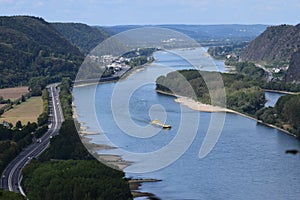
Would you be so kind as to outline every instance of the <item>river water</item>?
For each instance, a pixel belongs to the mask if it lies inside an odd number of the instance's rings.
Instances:
[[[123,150],[137,154],[158,151],[172,142],[180,129],[180,121],[183,115],[190,120],[185,121],[186,135],[196,124],[198,128],[195,137],[182,156],[166,167],[149,173],[132,173],[135,169],[138,171],[145,166],[139,164],[143,162],[130,154],[122,154],[123,158],[135,162],[128,168],[130,173],[126,173],[126,177],[160,179],[162,182],[144,183],[141,187],[141,191],[153,193],[160,199],[174,200],[193,199],[198,200],[227,199],[238,200],[242,199],[251,200],[256,199],[260,200],[271,199],[277,200],[286,199],[300,199],[300,168],[299,155],[284,154],[287,149],[299,149],[299,142],[293,138],[275,129],[257,123],[253,120],[234,114],[226,114],[225,123],[218,141],[210,153],[205,157],[200,159],[198,155],[211,119],[211,113],[200,112],[192,110],[175,102],[174,97],[157,94],[155,90],[155,80],[159,75],[166,74],[172,70],[192,68],[184,59],[164,52],[155,52],[156,61],[152,65],[134,73],[125,80],[117,83],[106,83],[95,86],[76,87],[73,92],[77,112],[79,116],[78,121],[88,127],[87,131],[98,132],[102,134],[87,136],[95,143],[104,144],[103,134],[108,138],[111,144]],[[166,122],[172,125],[172,130],[161,130],[155,126],[154,130],[159,132],[151,137],[141,138],[126,134],[132,127],[126,124],[129,118],[139,128],[149,127],[149,123],[153,118],[157,118],[161,116],[166,117]],[[227,71],[220,62],[215,66],[201,65],[201,70],[214,71]],[[278,99],[280,95],[267,94],[268,102],[267,106],[274,106],[274,102]],[[182,54],[189,55],[191,59],[198,56],[197,51],[192,50],[177,50]],[[88,96],[95,91],[94,105],[90,105]],[[128,91],[128,84],[137,84],[136,90]],[[115,150],[110,150],[99,152],[114,154],[119,152]],[[147,166],[152,165],[154,169],[157,163],[148,162]],[[130,98],[126,100],[126,94],[130,92]],[[119,102],[128,101],[128,106]],[[129,107],[129,116],[124,107]],[[112,102],[112,98],[116,99],[117,104]],[[178,148],[184,148],[179,145]]]
[[[275,92],[265,92],[265,96],[267,101],[265,104],[266,107],[270,107],[268,106],[274,107],[277,101],[281,96],[285,96],[286,94],[279,93]]]

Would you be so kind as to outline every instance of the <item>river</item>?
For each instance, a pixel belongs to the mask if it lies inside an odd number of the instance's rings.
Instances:
[[[102,134],[88,136],[92,142],[103,144],[103,134],[107,137],[111,144],[125,151],[137,154],[158,151],[173,141],[181,126],[182,115],[191,119],[186,121],[185,127],[198,127],[195,137],[182,156],[166,167],[149,173],[126,173],[126,177],[160,179],[162,182],[148,183],[142,183],[141,191],[153,193],[160,199],[175,200],[193,199],[198,200],[229,199],[263,200],[268,199],[277,200],[286,199],[290,200],[299,198],[300,194],[300,168],[299,155],[284,154],[287,149],[299,149],[299,142],[293,138],[275,129],[257,123],[253,120],[234,114],[226,114],[225,123],[218,141],[212,151],[205,157],[201,159],[198,156],[200,147],[203,141],[211,119],[211,113],[199,112],[180,105],[174,101],[174,97],[157,94],[155,90],[155,81],[158,76],[176,69],[186,69],[192,67],[185,60],[164,52],[155,52],[156,62],[147,67],[134,73],[125,80],[114,83],[99,84],[95,89],[95,106],[88,105],[94,108],[95,113],[91,113],[86,102],[89,95],[95,86],[76,87],[73,93],[77,112],[79,116],[78,121],[88,127],[87,131],[98,132]],[[125,133],[132,127],[126,124],[129,118],[139,127],[149,127],[149,122],[155,117],[165,116],[167,122],[173,126],[171,130],[154,129],[159,132],[151,137],[144,138],[134,137]],[[139,85],[142,81],[146,83],[142,85],[132,92],[128,101],[129,115],[125,111],[126,104],[112,103],[111,99],[116,95],[116,101],[121,103],[126,96],[128,84],[135,84]],[[144,166],[138,165],[143,161],[137,159],[131,154],[122,154],[123,159],[135,162],[127,169],[131,172]],[[180,52],[193,57],[198,57],[197,52],[193,49]],[[278,96],[268,94],[269,106],[273,106]],[[202,70],[212,71],[217,69],[210,66],[202,66]],[[217,70],[226,71],[223,64],[218,63]],[[117,150],[102,151],[100,153],[117,154]],[[98,122],[94,121],[93,114],[95,114]],[[198,115],[200,120],[194,120]],[[186,135],[190,128],[186,128]],[[178,148],[184,148],[179,145]]]

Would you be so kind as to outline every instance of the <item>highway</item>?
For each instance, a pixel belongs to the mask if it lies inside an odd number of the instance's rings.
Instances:
[[[49,146],[50,142],[50,138],[51,138],[59,133],[59,130],[64,119],[59,101],[59,90],[57,87],[58,84],[52,84],[47,86],[49,93],[49,107],[50,111],[49,120],[49,128],[47,132],[39,139],[35,142],[30,145],[19,154],[6,168],[3,172],[1,178],[1,187],[2,189],[20,193],[24,196],[26,196],[21,186],[22,175],[22,171],[25,166],[34,158],[36,158]]]

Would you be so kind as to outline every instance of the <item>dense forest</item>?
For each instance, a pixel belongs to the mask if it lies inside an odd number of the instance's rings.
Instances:
[[[6,191],[4,191],[0,189],[0,199],[3,200],[24,200],[24,197],[20,194],[12,192]]]
[[[109,37],[109,34],[104,30],[100,28],[92,27],[85,24],[77,23],[52,23],[51,25],[56,29],[66,38],[74,45],[78,47],[84,54],[87,54],[104,40]]]
[[[61,77],[68,76],[74,77],[83,59],[83,56],[79,49],[74,46],[67,40],[55,29],[47,22],[41,18],[22,16],[17,16],[13,17],[0,17],[0,87],[9,87],[23,85],[27,85],[31,78],[36,77],[47,77],[47,82],[52,82],[59,81]]]
[[[24,178],[22,183],[27,195],[29,199],[36,200],[48,200],[55,199],[60,200],[77,199],[96,200],[101,199],[105,200],[116,199],[125,200],[132,199],[128,183],[124,178],[125,174],[123,172],[110,168],[96,160],[87,150],[83,145],[78,134],[72,117],[70,85],[72,80],[65,78],[60,86],[61,90],[60,95],[60,99],[62,106],[65,120],[63,123],[58,136],[51,139],[49,148],[42,154],[38,160],[34,160],[24,169],[23,174]]]

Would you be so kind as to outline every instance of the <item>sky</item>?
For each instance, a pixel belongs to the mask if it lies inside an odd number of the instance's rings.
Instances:
[[[91,25],[100,25],[105,26],[114,25],[137,24],[267,24],[271,25],[284,24],[296,24],[300,23],[300,1],[298,0],[199,0],[43,0],[0,0],[0,16],[23,15],[31,15],[41,17],[50,22],[79,22]]]

